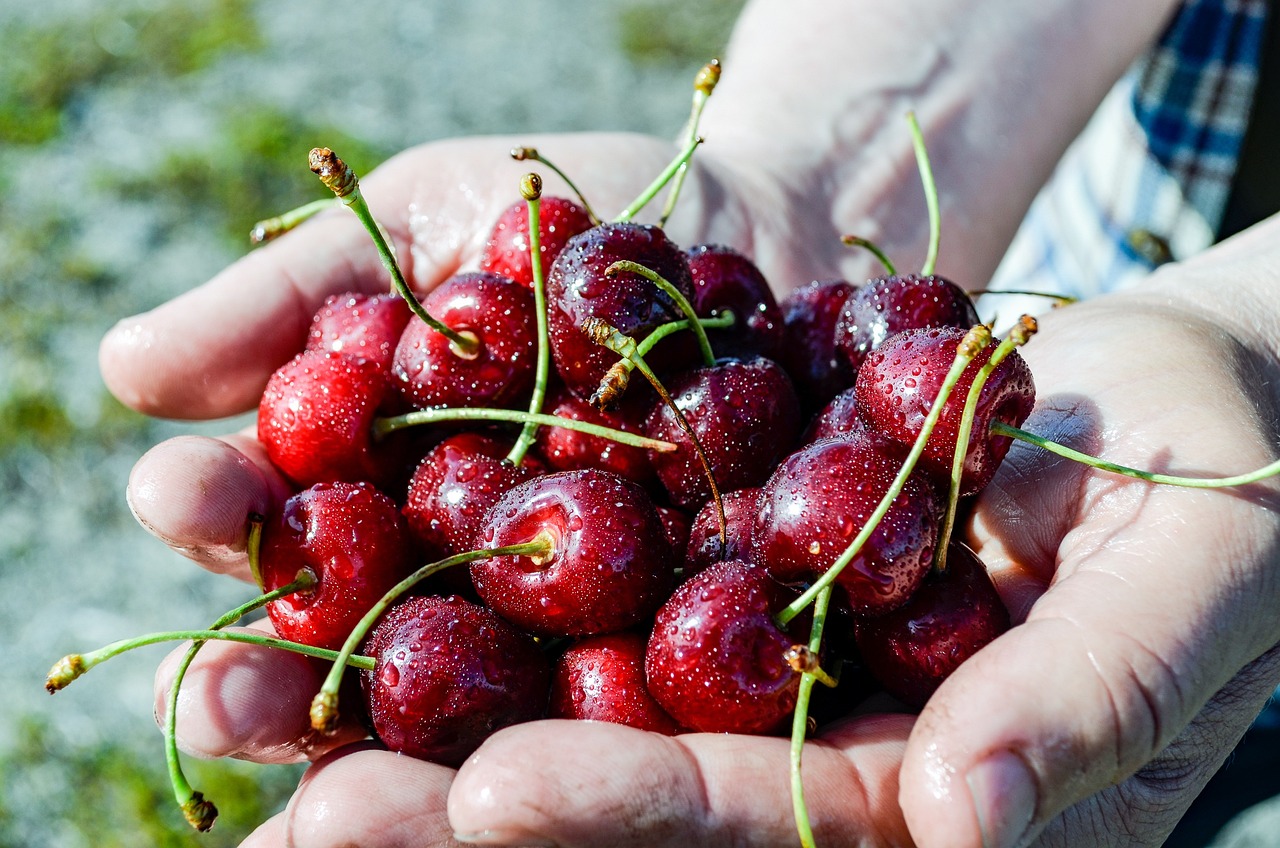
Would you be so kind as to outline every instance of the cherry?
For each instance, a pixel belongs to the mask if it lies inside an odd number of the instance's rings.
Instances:
[[[500,274],[532,289],[533,280],[528,207],[523,200],[508,207],[499,217],[490,233],[480,260],[481,270]],[[587,210],[580,204],[564,198],[543,196],[541,202],[539,221],[540,255],[544,269],[548,268],[572,237],[592,228],[593,222]]]
[[[392,607],[379,621],[362,650],[376,661],[374,670],[361,675],[369,716],[378,738],[392,750],[456,768],[491,734],[506,726],[543,717],[549,689],[550,669],[536,643],[487,609],[454,596],[412,596]]]
[[[539,428],[535,438],[535,447],[550,469],[564,471],[593,467],[608,471],[642,485],[654,484],[655,478],[648,451],[566,428],[549,426]],[[619,409],[602,411],[562,387],[550,396],[547,411],[558,417],[593,423],[637,434],[643,434],[642,422],[648,407],[646,398],[638,393],[625,395]]]
[[[807,582],[826,572],[865,525],[901,468],[906,451],[887,438],[868,433],[818,441],[790,455],[779,465],[762,489],[753,539],[752,559],[776,578],[787,583]],[[932,562],[942,511],[937,495],[922,474],[913,473],[863,547],[835,579],[847,592],[851,609],[856,613],[880,613],[904,604],[923,580]]]
[[[422,321],[411,321],[402,335],[394,356],[392,375],[406,403],[419,409],[440,406],[502,406],[522,398],[533,382],[536,345],[533,293],[526,287],[499,275],[472,271],[452,277],[433,290],[423,302],[424,309],[454,331],[476,338],[478,346],[473,352],[461,351],[448,338]]]
[[[306,350],[276,371],[268,381],[258,409],[257,435],[272,462],[288,477],[300,486],[335,480],[354,481],[367,480],[389,486],[400,476],[408,458],[405,452],[410,441],[394,437],[376,445],[371,439],[371,425],[390,388],[386,373],[376,361],[322,350]]]
[[[965,291],[942,277],[908,275],[876,279],[862,286],[844,302],[835,329],[835,342],[856,374],[868,353],[894,334],[905,330],[932,327],[958,327],[966,330],[979,322],[976,308]]]
[[[752,538],[759,509],[760,487],[735,490],[724,494],[722,498],[726,524],[725,542],[721,544],[719,518],[713,502],[707,502],[695,517],[689,535],[684,564],[686,578],[694,573],[700,572],[714,563],[727,560],[749,560],[751,556]]]
[[[410,480],[403,512],[414,535],[430,550],[449,556],[470,550],[491,506],[509,489],[532,478],[541,471],[540,464],[530,460],[518,467],[504,460],[511,446],[510,442],[477,432],[463,432],[445,439],[424,457]]]
[[[687,252],[694,289],[691,300],[697,314],[702,317],[713,317],[725,308],[733,312],[736,320],[733,328],[722,330],[707,330],[708,337],[717,355],[747,358],[759,355],[775,359],[782,344],[784,329],[783,315],[763,274],[747,257],[729,247],[718,245],[697,245]]]
[[[646,652],[645,670],[650,692],[678,723],[699,732],[768,733],[777,730],[794,709],[800,676],[785,660],[786,651],[797,641],[777,626],[772,613],[786,604],[786,590],[762,570],[740,560],[716,563],[679,586],[658,612]]]
[[[502,556],[471,564],[472,583],[486,604],[515,625],[535,634],[576,636],[620,631],[646,620],[666,597],[674,581],[675,560],[662,523],[646,493],[634,484],[601,470],[586,469],[541,476],[508,490],[492,507],[474,546],[487,548],[530,542],[541,536],[550,539],[553,549],[546,556]]]
[[[662,505],[654,505],[665,531],[667,539],[676,555],[685,550],[689,542],[691,526],[691,520],[688,514],[678,508]]]
[[[262,588],[269,592],[293,582],[300,569],[309,568],[317,578],[314,588],[287,595],[268,604],[266,609],[277,632],[282,638],[328,649],[338,649],[363,614],[396,583],[412,572],[417,556],[412,539],[394,501],[368,483],[319,483],[287,499],[280,512],[264,525],[259,558]]]
[[[568,648],[554,666],[548,715],[553,718],[605,721],[669,735],[679,733],[679,726],[648,692],[644,675],[644,663],[647,639],[633,631],[588,637]]]
[[[852,387],[837,394],[819,413],[811,423],[802,439],[803,443],[809,443],[825,438],[837,437],[854,432],[863,432],[867,430],[867,426],[859,416],[855,389]]]
[[[981,561],[968,547],[955,542],[949,546],[946,571],[933,572],[905,605],[882,616],[860,620],[855,626],[856,641],[864,662],[885,689],[911,707],[921,707],[939,686],[959,665],[1010,627],[1009,615]]]
[[[780,305],[784,318],[784,342],[780,354],[782,363],[792,378],[806,409],[818,409],[840,391],[853,385],[855,374],[848,361],[836,347],[835,330],[844,303],[857,288],[845,280],[813,281],[791,292]]]
[[[715,366],[697,368],[677,376],[668,386],[672,399],[701,443],[718,487],[731,490],[759,485],[798,437],[801,424],[799,400],[784,370],[773,361],[758,357],[748,362],[733,359],[719,360]],[[675,452],[649,454],[653,467],[674,504],[687,509],[700,508],[713,494],[694,446],[669,405],[657,403],[644,423],[646,435],[679,445]]]
[[[967,331],[956,328],[909,330],[891,337],[868,355],[858,376],[856,395],[860,416],[871,427],[904,445],[913,444],[954,359],[956,347]],[[1012,442],[1009,437],[990,433],[990,427],[995,420],[1018,427],[1030,413],[1035,401],[1035,389],[1030,370],[1015,350],[994,369],[980,393],[963,467],[960,495],[969,495],[981,490],[990,481]],[[968,388],[995,348],[988,345],[969,363],[945,405],[921,457],[921,465],[938,481],[949,481]]]
[[[589,339],[581,329],[588,317],[602,320],[623,334],[640,340],[659,326],[684,317],[673,300],[642,276],[627,271],[606,277],[605,271],[616,262],[627,260],[641,264],[667,280],[687,298],[692,294],[692,283],[685,254],[657,227],[630,223],[605,223],[573,237],[552,265],[547,281],[548,323],[556,368],[568,388],[580,397],[590,398],[618,357]],[[680,332],[662,341],[646,357],[655,370],[668,371],[693,359],[697,352],[692,334]]]
[[[348,354],[377,362],[384,371],[389,371],[397,344],[412,315],[408,304],[395,294],[364,295],[356,293],[329,296],[314,318],[309,331],[306,350],[324,350]]]

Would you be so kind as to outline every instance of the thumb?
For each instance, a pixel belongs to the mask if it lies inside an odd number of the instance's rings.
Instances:
[[[907,745],[899,795],[910,831],[922,848],[981,845],[987,848],[1023,845],[1067,808],[1130,777],[1169,746],[1234,674],[1276,642],[1275,623],[1266,608],[1276,600],[1265,577],[1268,554],[1259,542],[1271,526],[1264,510],[1242,498],[1135,485],[1124,520],[1104,521],[1099,533],[1078,533],[1060,549],[1056,581],[1032,608],[1028,620],[988,646],[952,676],[926,707]],[[1198,514],[1197,522],[1172,527],[1174,517]],[[1204,747],[1220,758],[1232,742]],[[1206,568],[1213,555],[1224,567]],[[1122,818],[1106,825],[1124,829]],[[1259,707],[1252,699],[1241,710]]]

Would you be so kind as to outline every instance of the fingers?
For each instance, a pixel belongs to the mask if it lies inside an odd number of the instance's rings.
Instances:
[[[672,738],[603,723],[548,721],[510,727],[490,739],[460,770],[449,797],[449,818],[460,840],[480,845],[633,846],[771,846],[798,842],[789,797],[788,740],[704,733]],[[855,719],[805,749],[804,779],[807,802],[819,844],[831,846],[858,844],[906,844],[908,840],[897,805],[897,771],[910,716],[879,716]]]
[[[258,828],[243,844],[241,848],[362,848],[453,848],[459,844],[452,838],[443,802],[454,774],[453,770],[381,750],[366,742],[336,750],[309,768],[285,810]]]
[[[293,493],[289,485],[267,459],[259,443],[241,433],[222,440],[196,436],[174,438],[152,448],[134,466],[126,492],[129,505],[138,522],[172,548],[214,573],[228,573],[249,581],[246,546],[250,514],[268,514]]]
[[[263,763],[287,763],[312,759],[335,747],[360,739],[367,735],[355,717],[354,703],[341,710],[343,721],[337,734],[323,737],[311,729],[309,715],[311,700],[321,688],[328,664],[280,649],[225,642],[206,642],[185,675],[179,696],[176,729],[180,749],[203,758],[232,757]],[[155,681],[155,709],[158,721],[163,722],[174,673],[189,644],[185,644],[168,655],[157,670]],[[263,621],[249,629],[273,634],[269,622]]]
[[[1052,464],[1033,473],[1027,465],[1024,479],[1005,480],[1011,491],[1037,486],[1074,493],[1039,523],[1069,527],[1058,537],[1031,538],[1025,528],[1038,520],[1025,512],[1054,497],[1022,498],[1011,513],[985,515],[979,527],[995,539],[982,550],[1021,574],[1054,574],[1050,588],[1031,605],[1025,621],[964,664],[940,689],[921,716],[904,755],[901,802],[912,833],[921,847],[1022,845],[1050,823],[1060,830],[1059,814],[1097,793],[1106,793],[1158,758],[1239,670],[1276,644],[1280,634],[1273,610],[1280,599],[1272,572],[1280,523],[1262,491],[1197,491],[1145,484],[1096,472],[1060,474]],[[1075,316],[1096,326],[1066,325],[1032,367],[1059,400],[1075,396],[1106,429],[1094,435],[1112,457],[1130,465],[1233,472],[1265,464],[1270,449],[1233,376],[1234,348],[1187,316],[1147,314],[1140,343],[1115,342],[1107,347],[1112,363],[1093,361],[1079,343],[1114,329],[1100,311],[1086,309]],[[1232,721],[1239,727],[1261,703],[1247,698]],[[1077,833],[1073,844],[1107,844]],[[1135,318],[1132,311],[1115,320],[1123,324]]]

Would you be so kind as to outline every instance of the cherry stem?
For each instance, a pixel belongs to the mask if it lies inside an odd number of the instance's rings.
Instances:
[[[984,289],[972,289],[965,292],[972,298],[987,295],[1013,295],[1042,297],[1055,301],[1054,308],[1079,302],[1079,297],[1066,294],[1016,289],[1004,289],[1000,290]]]
[[[168,694],[164,731],[166,758],[171,785],[175,798],[187,821],[196,830],[203,832],[211,828],[218,814],[216,806],[190,785],[182,771],[176,739],[177,708],[180,689],[187,671],[203,645],[204,641],[193,641],[178,666]],[[211,625],[210,630],[219,630],[234,623],[249,613],[277,599],[293,593],[313,588],[318,581],[312,569],[304,568],[298,572],[293,582],[273,591],[262,595],[224,614]],[[261,522],[257,526],[260,535]]]
[[[623,357],[609,369],[599,386],[588,402],[593,406],[602,410],[610,408],[620,399],[628,387],[630,374],[635,367],[634,361]],[[659,341],[676,332],[689,329],[691,322],[687,319],[681,319],[660,325],[636,345],[636,352],[644,357]],[[729,329],[735,324],[736,318],[731,310],[725,309],[712,318],[701,318],[696,321],[704,329]]]
[[[948,491],[948,498],[934,555],[933,568],[940,573],[945,572],[948,547],[954,528],[958,507],[964,464],[968,451],[978,404],[982,390],[993,372],[1014,349],[1025,344],[1038,329],[1034,318],[1024,315],[1010,333],[994,350],[988,360],[977,372],[967,394],[957,432],[956,447],[954,452]]]
[[[312,702],[310,714],[312,729],[329,736],[336,731],[338,716],[338,691],[347,662],[369,631],[389,606],[402,595],[423,580],[450,567],[499,556],[544,556],[554,551],[554,542],[545,531],[541,531],[529,542],[461,553],[423,566],[406,577],[390,589],[369,609],[352,630],[335,658],[333,666]]]
[[[288,232],[320,212],[339,205],[341,201],[336,198],[322,198],[276,216],[254,223],[249,236],[251,244],[262,244]]]
[[[890,276],[897,276],[897,271],[895,266],[884,251],[879,246],[867,239],[854,235],[844,235],[840,240],[846,245],[864,248],[873,254],[880,262]]]
[[[819,593],[834,582],[840,573],[860,551],[902,490],[916,465],[951,393],[968,364],[981,350],[981,331],[986,329],[982,324],[970,330],[957,346],[956,356],[909,453],[888,489],[862,529],[827,571],[798,598],[781,611],[774,619],[784,628],[797,615],[814,602]]]
[[[448,421],[501,421],[523,423],[531,420],[542,426],[558,427],[581,432],[618,443],[664,453],[674,452],[679,447],[674,443],[654,439],[617,429],[564,417],[542,413],[532,414],[526,411],[494,408],[434,408],[411,412],[397,416],[375,419],[372,428],[375,439],[382,438],[393,432],[408,427]]]
[[[928,276],[934,273],[940,240],[940,211],[938,194],[922,131],[914,112],[909,110],[907,117],[911,133],[914,151],[925,194],[929,218],[930,232],[927,255],[921,270],[921,276]]]
[[[542,156],[535,147],[514,147],[510,152],[511,157],[517,161],[536,161],[547,167],[560,177],[577,197],[593,226],[599,224],[600,220],[583,194],[567,174],[551,161]]]
[[[805,671],[801,675],[793,718],[790,751],[790,781],[795,821],[802,846],[813,848],[816,844],[805,798],[801,771],[803,747],[808,730],[809,716],[809,707],[813,686],[820,678],[818,673]],[[833,588],[828,585],[817,594],[814,604],[813,622],[807,651],[810,656],[815,657],[820,653],[823,633]]]
[[[266,517],[258,513],[250,513],[248,517],[248,532],[246,546],[246,554],[252,578],[260,591],[265,591],[265,584],[262,576],[260,555],[262,533]]]
[[[721,66],[719,60],[714,58],[699,70],[694,81],[694,91],[690,116],[681,134],[687,144],[698,137],[698,129],[703,111],[721,76]],[[673,179],[671,189],[666,200],[662,214],[658,222],[658,227],[664,227],[673,212],[688,170],[688,163],[684,162],[678,169]]]
[[[528,411],[532,415],[540,415],[545,401],[550,364],[550,348],[548,330],[544,274],[541,252],[540,233],[540,201],[542,189],[542,181],[536,173],[529,173],[522,179],[520,190],[527,203],[529,222],[529,243],[535,303],[535,316],[538,346],[535,368],[535,380]],[[513,465],[520,465],[533,443],[539,425],[534,420],[526,420],[516,441],[506,458]]]
[[[689,161],[697,147],[703,142],[703,138],[694,138],[685,147],[654,181],[625,209],[613,221],[619,223],[628,222],[646,206],[661,189],[669,182],[680,167]]]
[[[176,630],[151,633],[112,643],[89,653],[67,655],[54,664],[47,677],[45,687],[51,694],[64,688],[80,676],[103,662],[133,649],[171,641],[227,641],[285,650],[319,659],[332,661],[338,658],[338,652],[291,641],[250,632],[215,630]],[[370,670],[374,667],[372,657],[352,656],[345,661],[352,667]]]
[[[645,266],[629,260],[620,260],[609,266],[604,272],[606,277],[612,277],[625,272],[634,273],[647,279],[673,300],[690,322],[689,326],[694,332],[706,366],[713,366],[716,360],[707,336],[691,303],[686,296],[660,274]]]
[[[333,191],[339,200],[354,212],[372,238],[383,265],[390,275],[394,292],[404,299],[415,315],[451,341],[454,354],[464,358],[474,358],[480,350],[479,340],[472,334],[464,334],[457,332],[429,314],[409,286],[403,275],[393,252],[381,228],[373,217],[359,187],[358,178],[349,166],[328,148],[314,148],[310,154],[310,167],[328,188]]]
[[[601,319],[593,317],[584,321],[581,329],[593,341],[629,360],[646,378],[658,393],[663,403],[671,410],[683,432],[689,437],[709,484],[716,509],[719,542],[722,550],[727,543],[727,523],[721,494],[709,461],[700,440],[685,416],[641,354],[635,341]]]
[[[1120,465],[1076,450],[1000,421],[994,421],[990,427],[990,433],[1008,437],[1031,444],[1058,455],[1097,469],[1154,483],[1188,488],[1215,489],[1241,486],[1267,479],[1280,474],[1280,460],[1250,472],[1227,477],[1209,478],[1188,477],[1151,472]]]

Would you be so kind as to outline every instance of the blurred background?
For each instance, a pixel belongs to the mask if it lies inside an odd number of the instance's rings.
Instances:
[[[122,407],[106,392],[96,370],[97,341],[111,324],[201,283],[245,251],[251,223],[325,194],[305,165],[311,146],[332,145],[361,173],[404,147],[443,136],[500,132],[638,130],[674,137],[686,119],[694,72],[722,49],[742,0],[622,0],[609,4],[579,0],[475,0],[453,3],[214,0],[0,0],[0,646],[0,846],[233,845],[284,803],[301,770],[224,761],[188,763],[189,778],[223,809],[216,829],[202,837],[189,830],[172,801],[152,711],[152,670],[167,648],[150,648],[113,660],[52,699],[41,688],[48,668],[59,657],[144,632],[201,625],[250,596],[247,587],[206,574],[163,547],[134,522],[123,499],[129,468],[151,444],[178,433],[220,433],[243,422],[184,423],[149,420]]]

